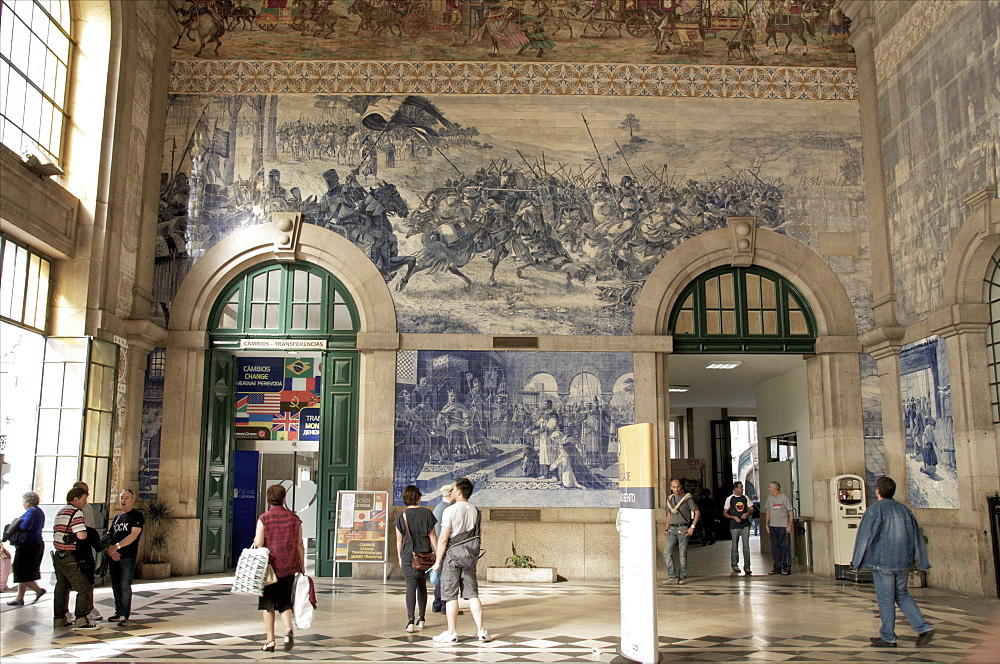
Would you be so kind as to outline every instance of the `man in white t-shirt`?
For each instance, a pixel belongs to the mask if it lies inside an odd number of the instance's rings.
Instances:
[[[456,481],[450,495],[455,502],[444,510],[441,521],[441,530],[438,540],[436,561],[431,570],[440,574],[439,583],[442,600],[447,603],[446,608],[448,629],[433,638],[436,643],[450,644],[458,642],[457,625],[459,596],[468,600],[477,628],[478,639],[482,642],[490,642],[492,638],[484,627],[482,603],[478,596],[477,565],[480,553],[480,511],[468,501],[473,491],[473,485],[469,479],[463,477]]]

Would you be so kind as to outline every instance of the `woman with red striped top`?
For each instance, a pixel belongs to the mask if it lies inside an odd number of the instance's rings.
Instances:
[[[304,549],[302,539],[301,521],[297,515],[284,507],[286,492],[285,487],[275,484],[267,488],[267,501],[270,509],[258,518],[254,543],[255,547],[267,547],[270,553],[269,560],[278,581],[265,587],[257,608],[262,611],[267,640],[261,650],[273,652],[275,647],[275,612],[280,613],[284,627],[284,650],[291,650],[294,644],[292,620],[293,595],[295,572],[304,572]]]

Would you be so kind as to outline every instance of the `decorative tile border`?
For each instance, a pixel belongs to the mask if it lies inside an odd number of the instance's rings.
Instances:
[[[602,64],[455,62],[301,61],[239,61],[174,61],[171,68],[170,92],[178,94],[271,94],[296,93],[347,94],[503,94],[641,96],[693,98],[789,99],[804,100],[857,100],[857,71],[852,68]]]
[[[960,4],[968,2],[970,0],[923,0],[913,4],[902,18],[878,44],[875,48],[875,59],[876,79],[881,80],[928,34],[935,28],[938,23]]]

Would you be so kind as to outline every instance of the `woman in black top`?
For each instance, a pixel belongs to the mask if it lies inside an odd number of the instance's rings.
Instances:
[[[406,508],[395,518],[397,556],[400,567],[406,580],[406,604],[408,619],[405,631],[410,632],[423,628],[425,611],[427,601],[426,570],[420,571],[414,570],[411,565],[414,552],[425,553],[437,550],[437,536],[433,527],[437,520],[430,510],[419,506],[421,494],[417,486],[409,485],[402,491],[402,499]],[[415,606],[418,610],[418,620],[414,622]]]

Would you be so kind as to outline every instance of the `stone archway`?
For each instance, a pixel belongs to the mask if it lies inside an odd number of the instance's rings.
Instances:
[[[173,573],[184,575],[198,574],[200,527],[198,508],[202,430],[203,379],[209,341],[210,313],[218,297],[231,281],[253,266],[278,259],[312,263],[337,276],[349,292],[357,307],[360,325],[358,337],[362,391],[359,405],[358,438],[365,443],[358,448],[358,482],[372,483],[360,475],[361,469],[376,468],[376,472],[384,465],[368,460],[392,459],[393,444],[391,427],[386,427],[374,405],[379,397],[365,395],[365,391],[392,394],[394,376],[379,375],[372,366],[394,361],[396,329],[395,309],[389,289],[378,270],[361,250],[340,235],[307,223],[301,226],[297,245],[290,250],[280,246],[282,233],[276,221],[235,232],[209,249],[189,271],[174,298],[167,340],[160,469],[160,498],[173,506],[178,521],[171,535]]]
[[[865,471],[859,355],[862,350],[851,300],[837,276],[820,256],[800,243],[776,232],[760,229],[756,231],[750,264],[768,268],[792,282],[812,309],[817,325],[816,354],[806,358],[812,464],[814,513],[813,528],[814,568],[818,574],[832,575],[834,570],[831,546],[829,480],[837,475],[848,473],[864,476]],[[685,242],[666,255],[647,280],[638,301],[632,328],[635,335],[664,335],[671,309],[685,287],[695,278],[709,269],[737,263],[732,229],[708,231]],[[669,397],[667,389],[669,354],[636,354],[636,420],[657,422],[659,440],[668,440],[666,427],[669,420]],[[657,461],[661,478],[667,475],[668,458]],[[740,264],[747,264],[745,253]]]

